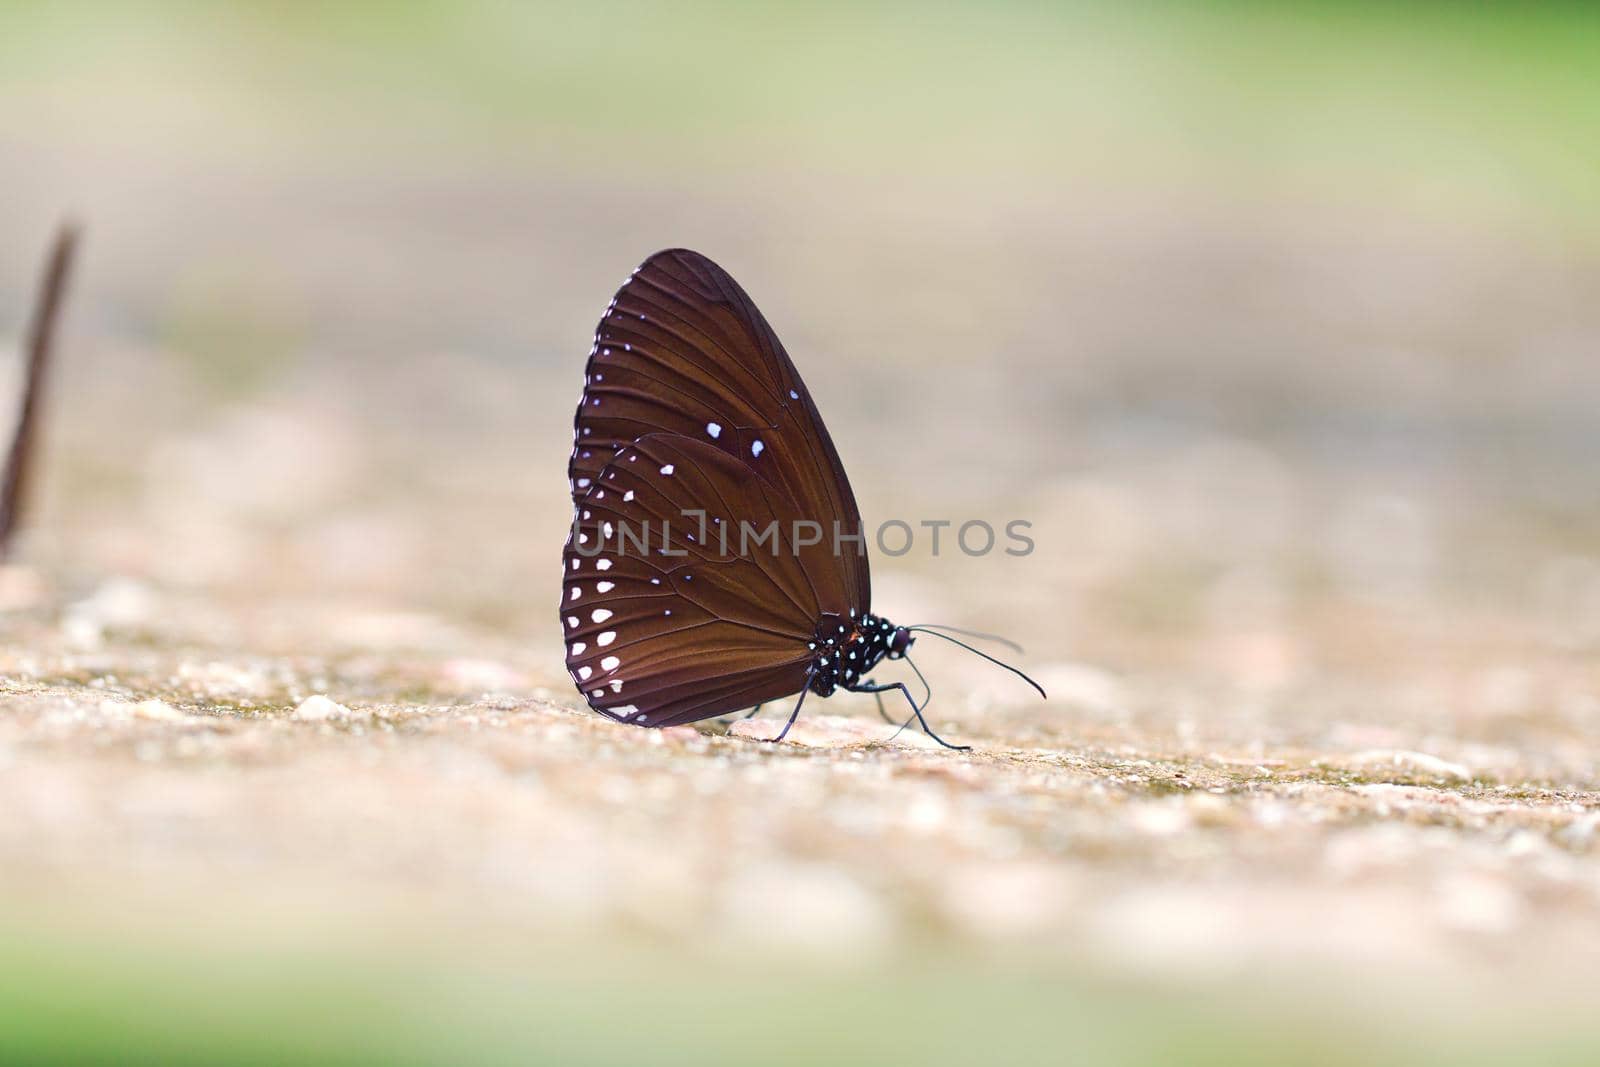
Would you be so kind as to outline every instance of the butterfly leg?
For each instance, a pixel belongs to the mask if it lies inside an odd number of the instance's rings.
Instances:
[[[916,719],[925,733],[942,746],[957,751],[970,751],[972,746],[960,746],[951,744],[940,737],[931,729],[923,716],[922,711],[903,682],[898,682],[887,685],[877,686],[863,685],[852,691],[861,692],[883,693],[893,689],[900,690],[910,704]]]
[[[746,720],[751,718],[758,714],[764,704],[757,704],[748,712],[741,716],[736,717],[740,720]],[[733,717],[719,717],[717,721],[724,725],[730,725],[737,720]]]
[[[782,741],[796,721],[809,691],[810,675],[807,675],[807,686],[801,692],[794,709],[782,730],[775,738],[769,739],[769,743],[776,743]]]
[[[751,718],[758,714],[764,704],[757,704],[748,712],[736,718],[739,720],[746,720]],[[735,717],[720,717],[716,720],[721,724],[726,726],[731,724],[736,721]]]
[[[886,713],[880,691],[871,688],[874,684],[871,679],[862,679],[862,692],[872,692],[875,698],[877,709],[881,719],[892,726],[896,721]]]

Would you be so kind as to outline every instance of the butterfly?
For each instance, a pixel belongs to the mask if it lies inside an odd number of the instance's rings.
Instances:
[[[727,272],[701,253],[674,248],[653,254],[624,281],[599,322],[588,359],[568,471],[575,516],[563,555],[561,616],[568,672],[592,709],[619,722],[658,728],[689,723],[800,695],[777,741],[788,734],[809,692],[825,698],[836,691],[903,694],[923,731],[948,748],[923,718],[923,707],[904,682],[875,683],[869,675],[881,662],[905,659],[918,633],[932,633],[996,661],[930,626],[900,626],[871,611],[870,573],[859,512],[846,472],[811,395],[774,331],[748,295]]]
[[[8,559],[23,516],[34,463],[34,448],[38,424],[42,417],[42,394],[54,351],[53,343],[78,241],[78,230],[69,223],[59,230],[48,257],[28,329],[23,381],[10,441],[0,479],[0,563]]]

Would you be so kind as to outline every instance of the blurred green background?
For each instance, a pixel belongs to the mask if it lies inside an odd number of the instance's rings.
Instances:
[[[687,244],[722,262],[758,300],[807,376],[872,522],[892,517],[1030,519],[1040,551],[1026,560],[911,557],[875,564],[876,609],[1015,633],[1075,717],[1041,721],[974,666],[941,665],[950,717],[1001,736],[1298,745],[1315,750],[1334,722],[1502,747],[1522,775],[1593,786],[1600,614],[1600,134],[1600,9],[1586,3],[941,3],[53,2],[0,2],[0,340],[17,338],[47,235],[64,215],[87,225],[87,255],[73,297],[29,557],[65,600],[116,574],[175,599],[135,641],[225,655],[480,654],[486,642],[564,700],[554,613],[571,413],[594,320],[625,273],[656,248]],[[969,1062],[950,1026],[967,1005],[1024,1044],[1079,1041],[1113,1061],[1279,1053],[1304,1061],[1359,1032],[1375,1057],[1487,1062],[1507,1050],[1464,1023],[1440,1044],[1333,1008],[1264,1038],[1248,992],[1195,1005],[1169,989],[1021,976],[908,961],[848,978],[758,978],[698,959],[694,997],[673,984],[685,947],[650,946],[671,996],[624,984],[620,1003],[667,1029],[740,987],[740,1024],[701,1062],[744,1062],[830,1022],[927,1062]],[[161,958],[115,921],[107,962],[73,938],[12,937],[0,1051],[20,1062],[66,1051],[127,1061],[213,1058],[180,1034],[197,1018],[276,1057],[273,1020],[304,1010],[292,978]],[[357,950],[287,963],[322,976],[307,995],[340,1005],[316,1054],[394,1061],[384,1022],[398,1001],[439,1026],[409,1054],[432,1060],[467,1031],[509,1059],[529,1049],[528,1036],[485,1028],[480,978],[418,992]],[[506,981],[526,998],[491,1010],[548,1025],[559,1062],[640,1062],[589,1046],[613,1025],[591,1005],[564,1006],[539,960]],[[1583,1059],[1593,1040],[1539,1014],[1509,1047]],[[1138,697],[1096,718],[1103,670]],[[222,1015],[202,1003],[213,971],[238,982]],[[575,986],[602,998],[614,980],[598,968]]]
[[[1383,522],[1422,529],[1418,558],[1525,600],[1527,572],[1593,530],[1595,494],[1582,461],[1595,448],[1600,369],[1586,358],[1596,319],[1597,19],[1584,5],[1316,4],[679,5],[7,3],[0,25],[5,180],[4,315],[19,323],[36,250],[64,211],[89,221],[94,242],[80,294],[74,390],[113,380],[187,431],[165,451],[139,433],[123,449],[74,448],[75,484],[145,489],[151,465],[179,474],[172,451],[245,448],[263,413],[315,418],[345,446],[319,480],[394,487],[423,461],[475,499],[491,486],[507,499],[504,522],[554,499],[574,357],[614,282],[653,248],[689,243],[723,261],[760,299],[813,380],[853,466],[871,515],[1020,511],[1052,523],[1068,488],[1103,498],[1165,461],[1201,463],[1223,481],[1203,494],[1256,494],[1248,554],[1195,561],[1207,579],[1247,557],[1314,582],[1343,567],[1347,546],[1283,545],[1282,535],[1359,540]],[[1097,585],[1110,610],[1139,614],[1171,592],[1196,611],[1185,537],[1134,550],[1122,528],[1101,531],[1138,571],[1162,570],[1154,592],[1135,580]],[[504,588],[461,542],[419,548],[468,611],[502,613]],[[204,552],[171,536],[139,570],[215,557],[215,578],[235,581],[272,547],[211,534]],[[1451,492],[1511,504],[1531,560],[1455,505]],[[1185,515],[1130,518],[1137,530],[1243,520],[1203,497]],[[117,420],[87,397],[61,417],[65,436]],[[957,560],[945,566],[968,598],[997,587],[992,571]],[[519,552],[494,572],[553,590],[548,569]],[[311,487],[279,487],[276,514],[327,504]],[[1054,574],[1034,570],[1035,610],[1055,604]],[[1054,543],[1086,560],[1104,545]],[[975,610],[1012,611],[1009,594]],[[928,494],[932,470],[955,484]],[[215,507],[194,520],[231,526]]]

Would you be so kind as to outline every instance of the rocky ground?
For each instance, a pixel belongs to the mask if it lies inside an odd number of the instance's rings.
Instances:
[[[1003,683],[939,694],[935,722],[974,749],[956,753],[882,723],[865,697],[813,704],[783,744],[766,744],[779,716],[656,731],[614,725],[582,710],[543,657],[491,632],[447,626],[434,616],[328,613],[314,623],[374,643],[364,655],[252,654],[185,630],[190,599],[118,580],[71,604],[49,604],[35,574],[11,568],[0,715],[0,862],[10,914],[26,917],[24,944],[94,929],[149,968],[150,941],[199,939],[231,960],[295,946],[359,971],[398,954],[446,975],[510,953],[521,980],[562,972],[548,954],[557,943],[586,961],[643,952],[662,967],[750,966],[763,973],[926,975],[920,959],[1102,986],[1108,982],[1202,991],[1259,986],[1314,1016],[1344,998],[1376,997],[1400,1033],[1476,1043],[1500,1014],[1568,1041],[1566,1013],[1587,1001],[1588,962],[1600,955],[1600,794],[1587,745],[1564,731],[1591,728],[1592,702],[1550,711],[1550,719],[1449,733],[1423,720],[1379,725],[1293,700],[1190,717],[1162,714],[1163,686],[1062,661],[1038,668],[1052,701],[1027,703]],[[1412,1018],[1465,1003],[1490,1013],[1462,1029]],[[1493,719],[1505,693],[1486,692],[1478,712]]]

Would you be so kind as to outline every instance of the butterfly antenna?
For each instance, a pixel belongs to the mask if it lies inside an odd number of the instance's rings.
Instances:
[[[1025,654],[1024,649],[1018,643],[999,635],[969,630],[957,627],[937,624],[918,624],[907,629],[941,631],[958,634],[975,639],[991,641],[1002,645],[1019,655]]]
[[[43,383],[52,353],[56,326],[77,241],[77,227],[65,224],[58,233],[47,264],[29,327],[23,385],[11,442],[0,487],[0,562],[8,556],[12,539],[18,525],[32,467],[32,453]]]
[[[923,626],[914,626],[906,628],[913,632],[921,632],[928,633],[960,646],[990,662],[995,664],[1020,677],[1036,690],[1041,696],[1047,698],[1047,694],[1039,684],[1019,669],[981,651],[951,636]]]

